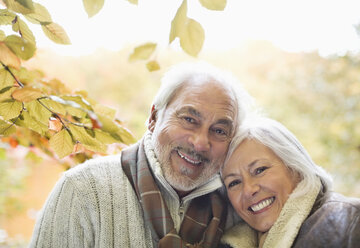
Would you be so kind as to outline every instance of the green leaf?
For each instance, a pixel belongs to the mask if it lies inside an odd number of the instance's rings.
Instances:
[[[70,130],[75,140],[79,141],[84,147],[88,149],[96,152],[100,152],[105,153],[107,149],[107,147],[102,143],[98,140],[92,137],[86,132],[85,128],[74,125],[70,125]]]
[[[13,22],[12,29],[13,27],[13,31],[18,32],[21,36],[23,38],[28,41],[34,45],[36,44],[35,39],[35,38],[32,32],[29,28],[27,24],[18,17],[17,17],[15,22]]]
[[[34,54],[36,49],[35,45],[32,43],[15,35],[9,35],[11,36],[7,36],[4,41],[7,47],[9,47],[13,53],[14,52],[19,58],[26,60],[30,59]]]
[[[176,37],[180,37],[182,32],[183,32],[184,26],[188,19],[187,14],[187,0],[183,0],[183,1],[180,7],[179,7],[175,16],[171,23],[171,29],[170,33],[169,42],[170,44]]]
[[[185,28],[180,37],[180,44],[184,51],[193,56],[197,56],[201,49],[205,38],[205,34],[203,29],[201,25],[196,21],[192,19],[189,19]]]
[[[12,93],[12,97],[16,100],[23,102],[29,102],[41,97],[42,96],[42,92],[38,89],[32,87],[26,86],[23,88],[17,89]]]
[[[159,70],[160,68],[160,66],[157,61],[153,60],[154,61],[149,61],[146,65],[147,68],[150,72]]]
[[[49,39],[56,43],[65,45],[67,44],[71,44],[70,40],[65,31],[61,26],[55,23],[51,23],[49,24],[42,24],[41,26],[44,33]]]
[[[17,69],[19,69],[21,64],[20,59],[11,51],[9,47],[8,48],[4,42],[0,42],[0,61],[4,64],[8,66],[13,67]]]
[[[46,125],[48,125],[49,119],[51,116],[53,114],[44,107],[36,100],[35,100],[28,103],[25,103],[25,107],[28,111],[31,116],[36,120]]]
[[[0,9],[0,25],[11,25],[13,20],[17,17],[16,16],[14,13],[10,12],[6,9]]]
[[[72,153],[74,145],[71,137],[68,131],[64,129],[62,130],[51,137],[49,141],[50,147],[52,148],[59,158],[63,158],[68,155]]]
[[[36,3],[34,3],[34,13],[24,15],[27,20],[32,23],[37,24],[48,24],[52,23],[52,19],[51,16],[46,8],[40,4]]]
[[[86,12],[87,12],[89,18],[93,16],[99,12],[102,8],[104,4],[104,0],[83,0],[83,4]]]
[[[27,14],[32,13],[34,12],[34,8],[33,3],[31,0],[3,0],[7,8],[15,12],[23,14]]]
[[[2,89],[8,86],[13,86],[15,82],[15,80],[9,72],[5,69],[0,69],[0,89]]]
[[[8,136],[12,134],[16,131],[16,127],[10,123],[8,123],[2,120],[0,120],[0,135]]]
[[[199,0],[202,6],[210,10],[216,10],[221,11],[225,9],[227,1],[225,0]]]
[[[20,102],[13,100],[9,100],[0,103],[0,116],[1,116],[6,120],[12,119],[20,115],[20,113],[23,107],[21,102]]]
[[[129,60],[129,61],[144,60],[148,59],[154,51],[156,48],[157,44],[155,43],[146,43],[135,48],[132,54],[130,55]]]

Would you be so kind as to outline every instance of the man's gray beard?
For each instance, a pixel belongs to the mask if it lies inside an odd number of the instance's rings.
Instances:
[[[171,166],[170,159],[171,150],[175,147],[170,145],[165,146],[159,145],[157,137],[153,133],[152,137],[152,141],[154,149],[155,154],[162,170],[163,176],[174,189],[181,191],[191,191],[201,185],[209,181],[219,170],[220,166],[220,162],[218,159],[214,161],[205,163],[204,168],[199,176],[194,180],[188,177],[187,175],[191,174],[192,170],[189,168],[180,168],[181,174],[176,173]]]

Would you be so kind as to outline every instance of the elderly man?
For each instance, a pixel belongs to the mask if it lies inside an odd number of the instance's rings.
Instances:
[[[102,157],[88,161],[66,172],[56,185],[42,210],[36,225],[30,247],[145,247],[216,247],[225,225],[226,207],[216,190],[222,186],[218,173],[226,155],[228,147],[236,129],[245,115],[244,104],[247,94],[238,88],[231,77],[215,68],[198,64],[177,65],[164,75],[161,87],[153,103],[148,123],[148,131],[138,143],[122,151],[121,155]]]

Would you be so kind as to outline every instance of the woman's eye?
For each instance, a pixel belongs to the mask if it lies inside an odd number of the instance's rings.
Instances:
[[[229,188],[233,187],[241,183],[241,181],[239,180],[233,180],[235,181],[231,181],[228,185],[228,189]]]
[[[263,167],[256,168],[254,172],[256,176],[257,175],[261,173],[267,169],[268,167],[263,166]]]

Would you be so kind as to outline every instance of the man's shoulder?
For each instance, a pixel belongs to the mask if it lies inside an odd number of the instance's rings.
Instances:
[[[113,155],[101,156],[94,158],[88,160],[83,163],[78,165],[75,167],[70,169],[64,173],[65,175],[69,177],[89,172],[90,171],[95,172],[100,170],[104,170],[106,168],[114,168],[121,167],[121,154],[116,154],[118,155]]]
[[[75,167],[70,169],[64,173],[65,180],[70,183],[79,190],[84,191],[90,190],[92,188],[101,186],[102,187],[107,185],[111,182],[121,180],[123,173],[121,165],[121,153],[116,155],[103,156],[95,158],[88,160],[81,164]]]

